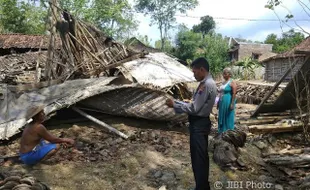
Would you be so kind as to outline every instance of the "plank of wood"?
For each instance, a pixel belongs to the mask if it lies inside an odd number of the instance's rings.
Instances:
[[[291,72],[298,62],[299,61],[294,61],[290,68],[288,69],[287,70],[284,74],[279,80],[273,87],[270,91],[264,98],[256,109],[252,115],[252,117],[254,117],[258,115],[260,108],[267,100],[274,92],[279,86],[282,82],[288,75],[290,72],[291,74]]]
[[[279,120],[293,118],[293,116],[289,115],[281,115],[283,116],[280,115],[278,116],[261,116],[255,117],[259,120],[267,120],[272,119]]]
[[[249,126],[249,131],[252,133],[275,133],[288,132],[301,131],[303,130],[303,126],[302,124],[294,125],[276,124],[271,124],[269,125],[255,125]]]
[[[308,153],[310,152],[310,148],[300,148],[298,149],[283,149],[279,151],[276,152],[264,153],[263,156],[266,157],[274,155],[294,155],[299,154]]]
[[[83,116],[96,123],[104,127],[118,135],[124,138],[125,139],[129,138],[128,137],[128,136],[112,127],[109,125],[97,119],[90,115],[75,107],[72,107],[72,109]]]
[[[269,124],[274,123],[280,119],[274,118],[270,118],[272,119],[265,119],[257,120],[259,119],[255,120],[252,119],[250,120],[239,121],[240,124],[245,125],[256,125]]]
[[[267,162],[272,163],[278,165],[285,165],[291,167],[300,167],[305,166],[307,167],[310,163],[310,155],[308,154],[300,154],[302,155],[290,156],[273,156],[269,158],[265,158],[264,161]]]

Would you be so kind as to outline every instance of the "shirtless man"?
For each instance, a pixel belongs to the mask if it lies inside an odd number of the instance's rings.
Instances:
[[[23,163],[27,165],[34,165],[41,161],[47,160],[52,156],[58,151],[60,147],[60,143],[64,143],[70,145],[74,145],[74,140],[66,138],[60,138],[56,137],[47,131],[47,129],[41,124],[45,118],[45,114],[43,110],[42,110],[31,118],[34,120],[24,129],[20,143],[21,144],[20,149],[20,157]],[[48,144],[45,140],[49,142]]]

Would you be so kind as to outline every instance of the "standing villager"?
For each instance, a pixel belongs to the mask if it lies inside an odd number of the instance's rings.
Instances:
[[[236,103],[236,98],[237,86],[235,81],[231,79],[232,75],[232,72],[230,68],[225,68],[223,71],[223,76],[224,80],[220,88],[219,93],[220,91],[219,97],[219,101],[217,106],[218,108],[218,132],[220,133],[224,132],[229,129],[233,130],[234,128],[235,107]]]
[[[211,124],[210,117],[209,117],[215,102],[217,91],[216,85],[209,72],[209,64],[205,58],[198,58],[192,62],[191,66],[194,74],[195,79],[200,82],[199,85],[194,94],[191,102],[177,101],[172,99],[168,99],[166,103],[168,107],[174,108],[176,113],[187,113],[189,121],[190,141],[190,151],[191,155],[192,167],[196,184],[196,190],[210,190],[209,177],[209,167],[208,144],[208,136],[210,132]]]

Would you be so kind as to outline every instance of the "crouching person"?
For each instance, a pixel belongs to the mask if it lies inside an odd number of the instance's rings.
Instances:
[[[45,119],[45,114],[42,108],[38,108],[39,113],[38,113],[32,117],[33,121],[26,126],[22,134],[20,145],[20,158],[23,163],[27,165],[34,165],[40,162],[40,161],[44,161],[48,159],[54,155],[59,149],[61,143],[69,145],[74,145],[74,140],[66,138],[59,138],[55,136],[48,132],[48,131],[42,124]]]

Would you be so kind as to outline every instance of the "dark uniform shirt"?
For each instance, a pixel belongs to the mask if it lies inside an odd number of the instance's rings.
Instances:
[[[215,82],[212,78],[210,74],[208,74],[205,79],[201,81],[198,87],[194,93],[193,98],[191,103],[180,103],[177,101],[175,101],[174,106],[175,111],[178,113],[186,113],[190,115],[204,117],[209,117],[210,114],[214,105],[217,94],[217,88]]]

